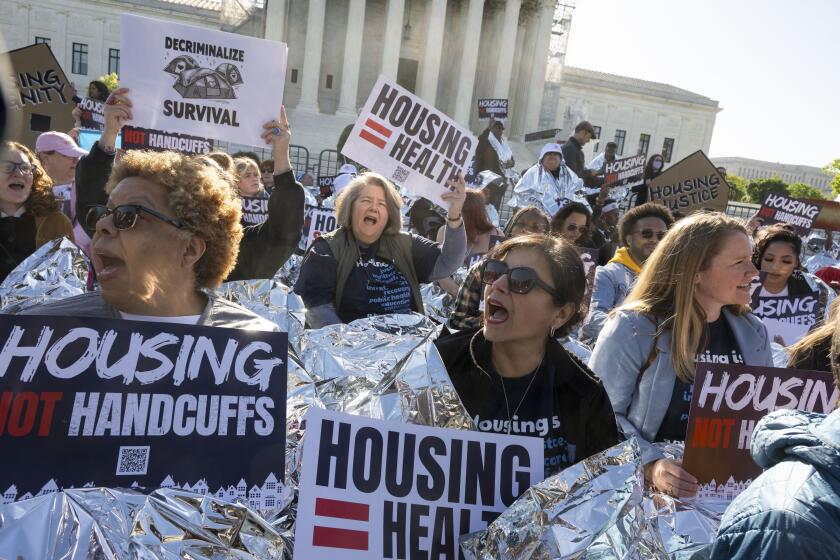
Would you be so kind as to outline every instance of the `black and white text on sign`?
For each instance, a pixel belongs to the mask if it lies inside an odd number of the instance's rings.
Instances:
[[[404,88],[380,76],[342,151],[343,155],[362,164],[399,185],[444,207],[449,206],[440,196],[447,191],[446,182],[464,171],[471,161],[477,145],[477,138],[468,130]]]
[[[277,118],[283,95],[288,48],[285,44],[221,31],[123,14],[121,18],[121,86],[131,90],[133,120],[129,124],[138,127],[224,140],[249,145],[263,145],[260,136],[264,123]]]
[[[4,461],[0,476],[3,491],[13,486],[18,500],[46,489],[79,488],[89,483],[95,486],[128,487],[150,491],[162,486],[191,487],[231,500],[256,498],[255,509],[275,507],[283,475],[287,354],[287,334],[186,325],[113,320],[0,315],[0,444],[4,456],[23,458],[19,461]],[[259,491],[241,496],[241,486]]]
[[[493,117],[497,119],[502,119],[507,118],[508,112],[508,99],[479,99],[478,104],[479,118],[488,118]]]
[[[621,187],[630,187],[642,184],[644,179],[644,170],[646,159],[645,153],[638,155],[620,159],[613,162],[607,162],[605,166],[605,185],[610,188]]]
[[[295,555],[310,560],[354,559],[459,558],[459,535],[482,529],[532,485],[541,480],[543,471],[543,441],[539,438],[500,435],[474,431],[442,429],[374,419],[313,408],[307,412],[303,462],[308,466],[301,477],[295,539]]]
[[[758,214],[764,221],[764,225],[769,225],[775,223],[785,223],[794,227],[800,236],[804,236],[809,233],[822,208],[817,204],[792,198],[776,193],[767,193]]]
[[[310,224],[308,232],[306,245],[309,246],[316,239],[322,235],[329,233],[337,229],[337,222],[335,214],[332,209],[320,208],[312,208],[310,212]]]

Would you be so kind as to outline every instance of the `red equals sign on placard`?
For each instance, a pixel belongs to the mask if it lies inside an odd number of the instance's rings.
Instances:
[[[367,551],[369,534],[367,530],[352,529],[344,527],[329,527],[315,524],[313,532],[313,546]],[[369,505],[360,503],[323,498],[316,498],[315,511],[315,517],[332,518],[331,524],[350,525],[346,523],[336,523],[336,520],[344,520],[369,522]],[[327,522],[323,519],[315,522]]]
[[[373,144],[379,148],[384,149],[388,139],[392,135],[392,131],[381,124],[372,119],[368,118],[359,134],[361,138]]]

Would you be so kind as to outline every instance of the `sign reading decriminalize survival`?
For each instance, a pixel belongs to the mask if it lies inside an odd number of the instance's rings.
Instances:
[[[284,464],[287,351],[287,334],[186,325],[113,320],[0,315],[0,447],[5,458],[0,474],[0,488],[13,490],[17,501],[43,492],[87,485],[153,490],[159,487],[180,487],[229,499],[255,500],[253,508],[274,507],[266,501],[278,499]]]
[[[342,150],[342,154],[378,173],[410,191],[446,208],[448,204],[440,196],[449,190],[446,182],[464,172],[472,160],[478,141],[472,133],[432,106],[385,77],[380,76],[369,97]]]
[[[249,145],[260,145],[263,124],[278,117],[283,96],[288,48],[285,44],[241,35],[130,15],[121,15],[121,86],[131,89],[133,126],[180,133]]]
[[[641,154],[620,159],[613,162],[606,162],[605,167],[605,185],[609,188],[622,187],[627,188],[642,184],[644,180],[644,172],[646,160],[646,154]]]
[[[729,186],[714,165],[702,151],[698,150],[666,170],[650,182],[650,201],[666,205],[673,211],[680,211],[684,214],[707,209],[725,212],[729,194]]]
[[[306,414],[306,432],[303,445],[303,472],[300,483],[295,539],[295,556],[312,560],[355,559],[460,558],[458,536],[483,529],[532,485],[543,479],[543,442],[541,438],[501,435],[475,431],[434,428],[399,422],[376,420],[312,407]]]
[[[757,421],[770,412],[780,409],[793,409],[827,414],[834,410],[840,393],[834,385],[832,374],[828,372],[722,364],[697,363],[683,463],[683,468],[698,479],[700,488],[698,497],[731,500],[745,489],[762,471],[752,459],[750,452],[752,433]]]
[[[502,119],[507,118],[508,112],[508,99],[478,99],[478,116],[480,119],[492,117],[496,119]]]
[[[777,193],[768,193],[762,203],[757,215],[763,219],[763,225],[769,225],[777,223],[786,223],[795,228],[797,234],[804,237],[808,235],[820,213],[821,205],[814,203],[793,198]]]

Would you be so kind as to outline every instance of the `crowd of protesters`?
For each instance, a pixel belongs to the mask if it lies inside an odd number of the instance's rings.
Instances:
[[[422,285],[435,282],[453,298],[453,311],[436,344],[454,386],[478,430],[541,437],[546,441],[546,477],[633,435],[640,444],[647,484],[676,497],[691,497],[698,492],[697,479],[678,462],[665,457],[654,443],[685,440],[695,364],[705,362],[773,366],[772,344],[787,347],[791,367],[838,372],[837,308],[832,287],[804,269],[803,239],[783,224],[754,230],[722,213],[702,212],[677,220],[667,207],[648,201],[650,182],[663,172],[664,158],[656,153],[648,159],[642,183],[631,190],[632,205],[624,213],[604,182],[604,164],[617,158],[614,142],[587,164],[583,147],[597,136],[590,122],[579,123],[570,137],[546,144],[520,178],[502,121],[492,120],[480,136],[472,175],[496,174],[489,183],[468,185],[464,175],[450,181],[438,222],[429,203],[415,202],[410,223],[403,221],[404,192],[385,177],[346,162],[331,191],[319,194],[334,201],[337,229],[316,239],[305,251],[294,290],[305,302],[307,327],[315,329],[380,314],[424,312]],[[215,290],[225,281],[272,278],[300,245],[311,174],[293,168],[288,154],[293,130],[283,110],[260,131],[272,155],[266,162],[249,153],[190,156],[173,152],[117,151],[116,139],[133,112],[130,90],[102,91],[92,82],[90,94],[104,102],[103,134],[88,152],[78,147],[68,133],[44,132],[32,148],[5,141],[0,158],[0,280],[45,243],[64,236],[76,242],[92,260],[97,291],[31,309],[27,313],[141,320],[275,331],[274,324],[219,296]],[[790,296],[816,291],[820,320],[802,340],[787,340],[750,311],[762,296]],[[778,518],[754,522],[736,516],[716,549],[735,555],[739,547],[767,546],[739,540],[735,532],[783,525],[783,511]],[[263,224],[243,224],[242,197],[266,199],[268,211]],[[594,346],[588,364],[563,347],[567,336]],[[598,252],[589,302],[582,254],[585,248]],[[837,440],[837,419],[828,419],[815,436],[814,447]],[[754,485],[779,485],[797,464],[795,458],[782,471],[772,469]],[[514,214],[506,223],[498,223],[504,194],[509,188]],[[836,497],[835,479],[813,484]],[[749,508],[774,507],[748,492]],[[772,426],[765,426],[759,442],[772,440]],[[789,419],[778,419],[778,429],[789,429]],[[825,509],[837,514],[837,498]],[[763,466],[779,463],[771,456]]]

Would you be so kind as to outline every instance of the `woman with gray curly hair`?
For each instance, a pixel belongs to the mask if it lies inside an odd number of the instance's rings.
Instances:
[[[315,328],[337,323],[345,323],[372,315],[394,313],[423,312],[420,284],[448,277],[461,265],[466,248],[466,236],[461,211],[465,197],[466,185],[462,175],[449,183],[451,191],[442,196],[450,204],[443,244],[439,244],[402,231],[401,196],[394,186],[381,175],[368,172],[358,176],[340,193],[336,205],[338,229],[317,239],[308,249],[295,288],[306,304],[308,325]]]

